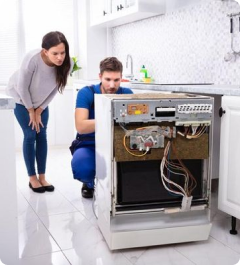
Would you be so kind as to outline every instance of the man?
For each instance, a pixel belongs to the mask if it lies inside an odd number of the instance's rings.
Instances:
[[[82,197],[87,198],[92,198],[94,190],[95,168],[95,131],[94,94],[130,94],[134,93],[128,88],[120,87],[123,67],[121,62],[116,57],[108,57],[100,62],[100,72],[99,76],[100,80],[100,84],[82,88],[78,93],[76,102],[75,119],[75,123],[78,134],[78,138],[81,142],[78,149],[74,152],[72,160],[72,169],[74,178],[82,182],[83,182],[82,189]]]

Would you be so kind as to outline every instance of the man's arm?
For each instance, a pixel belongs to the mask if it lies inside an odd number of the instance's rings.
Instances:
[[[95,120],[91,119],[90,121],[89,118],[89,110],[84,108],[76,108],[75,113],[75,123],[76,129],[79,134],[86,134],[91,133],[95,131]]]

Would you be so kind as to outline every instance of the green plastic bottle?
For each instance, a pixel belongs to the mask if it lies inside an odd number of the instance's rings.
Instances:
[[[141,81],[143,78],[147,78],[148,77],[148,73],[146,67],[145,69],[145,65],[143,65],[140,71]]]

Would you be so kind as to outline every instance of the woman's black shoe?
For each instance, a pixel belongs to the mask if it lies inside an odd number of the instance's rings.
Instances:
[[[42,187],[46,190],[45,191],[49,192],[53,192],[55,188],[54,187],[53,185],[47,185],[49,186],[44,186]]]
[[[45,192],[45,188],[43,187],[33,188],[30,182],[29,181],[29,186],[34,192],[39,193],[44,193]]]
[[[82,193],[82,197],[85,198],[93,198],[94,189],[92,188],[87,187],[87,184],[83,183],[81,193]]]

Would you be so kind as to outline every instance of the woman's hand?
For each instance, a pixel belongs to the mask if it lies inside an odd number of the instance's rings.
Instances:
[[[44,126],[41,120],[41,113],[43,112],[43,108],[42,110],[40,107],[36,109],[35,112],[36,129],[37,133],[41,132],[40,131],[40,125],[43,129]]]
[[[30,120],[28,126],[31,126],[33,131],[35,127],[36,129],[36,125],[35,112],[33,108],[29,109],[28,108],[29,116]]]
[[[28,125],[31,126],[32,126],[32,130],[36,129],[36,132],[39,133],[40,131],[40,124],[43,128],[44,127],[41,120],[41,114],[43,110],[44,109],[38,108],[35,110],[32,108],[30,109],[28,109],[29,115],[30,120]]]

